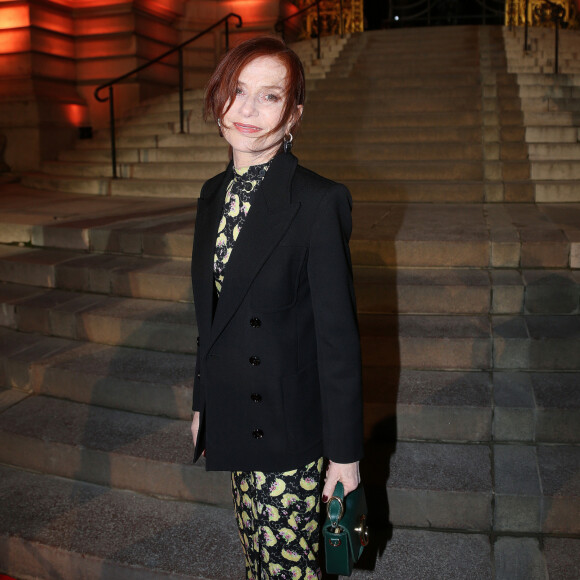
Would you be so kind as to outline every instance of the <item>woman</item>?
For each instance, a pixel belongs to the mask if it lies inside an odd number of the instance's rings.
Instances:
[[[224,56],[210,80],[206,92],[206,117],[213,118],[231,147],[233,159],[226,171],[204,183],[198,203],[192,262],[192,277],[199,336],[196,375],[194,386],[192,433],[195,447],[194,460],[206,454],[206,469],[231,471],[234,504],[246,561],[247,578],[320,578],[317,561],[322,457],[329,459],[321,500],[327,501],[340,479],[347,493],[359,485],[358,462],[362,455],[362,417],[360,348],[348,242],[351,230],[351,198],[346,188],[299,166],[289,150],[302,113],[305,93],[304,73],[299,58],[278,39],[263,37],[244,42]]]

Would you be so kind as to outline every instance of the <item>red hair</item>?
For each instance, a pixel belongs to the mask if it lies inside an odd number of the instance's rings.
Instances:
[[[275,37],[265,36],[250,39],[243,42],[225,54],[217,66],[206,87],[204,117],[206,121],[212,118],[216,122],[225,115],[234,102],[239,76],[244,67],[254,59],[265,56],[270,56],[278,59],[286,67],[286,85],[284,93],[285,103],[281,118],[277,126],[271,130],[269,134],[277,132],[288,123],[297,112],[297,107],[304,104],[305,98],[305,79],[303,66],[298,56],[281,40]],[[291,128],[296,128],[301,118],[297,116]]]

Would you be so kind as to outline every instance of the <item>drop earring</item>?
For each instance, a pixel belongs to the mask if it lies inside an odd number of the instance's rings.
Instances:
[[[291,133],[287,133],[289,134],[285,136],[283,140],[283,147],[284,153],[290,153],[290,152],[292,148],[293,140],[293,136]]]
[[[219,136],[222,137],[223,137],[222,128],[221,119],[219,118],[218,117],[217,122],[219,132]]]

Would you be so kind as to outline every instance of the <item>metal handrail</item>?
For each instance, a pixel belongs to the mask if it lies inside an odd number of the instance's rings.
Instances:
[[[315,0],[315,1],[298,11],[288,16],[277,21],[274,26],[275,31],[280,33],[285,42],[285,28],[284,24],[288,21],[298,16],[307,12],[316,5],[317,13],[317,58],[321,59],[321,29],[320,4],[320,0]],[[339,0],[340,37],[344,39],[343,0]]]
[[[546,8],[549,8],[550,12],[550,18],[555,26],[555,45],[554,68],[554,74],[558,74],[559,70],[559,29],[564,17],[565,11],[562,6],[549,0],[543,0],[541,4],[534,7],[534,11],[539,18],[544,22],[546,19]]]
[[[320,30],[320,0],[316,0],[310,4],[297,12],[284,18],[277,21],[274,26],[275,31],[280,32],[283,40],[285,41],[285,28],[284,23],[308,11],[313,7],[316,6],[317,12],[317,20],[318,24],[317,35],[317,58],[320,59],[321,57]],[[341,9],[342,7],[342,0],[341,1]],[[342,19],[342,12],[341,14],[341,21]]]
[[[114,85],[160,61],[176,52],[178,53],[179,93],[180,133],[184,133],[184,85],[183,62],[183,48],[218,27],[225,22],[225,45],[226,53],[229,49],[229,18],[236,18],[238,21],[236,28],[242,27],[242,17],[235,13],[231,12],[200,33],[176,46],[157,57],[138,67],[129,72],[122,75],[97,87],[94,92],[95,99],[101,102],[109,101],[110,117],[111,148],[112,160],[113,178],[117,178],[115,126],[114,101],[114,93],[113,89]],[[102,98],[98,93],[108,87],[108,96]]]

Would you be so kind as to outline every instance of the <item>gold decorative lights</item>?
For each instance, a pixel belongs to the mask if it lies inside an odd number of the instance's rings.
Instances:
[[[507,0],[505,4],[505,22],[506,26],[523,26],[525,22],[526,4],[527,2],[528,20],[528,26],[535,26],[554,27],[553,20],[548,16],[551,9],[550,4],[544,0],[512,0]],[[576,0],[550,0],[552,4],[556,4],[562,8],[564,15],[562,20],[564,27],[571,28],[580,28],[579,12]],[[542,6],[544,6],[546,16],[543,20],[540,16]]]
[[[340,0],[320,0],[320,29],[322,36],[330,35],[341,34],[340,19]],[[342,32],[346,33],[361,32],[364,30],[363,0],[342,0],[342,15],[344,28]],[[301,35],[304,38],[310,38],[317,35],[319,25],[317,17],[317,11],[314,5],[304,16]],[[294,3],[300,10],[312,4],[313,0],[294,0]]]

